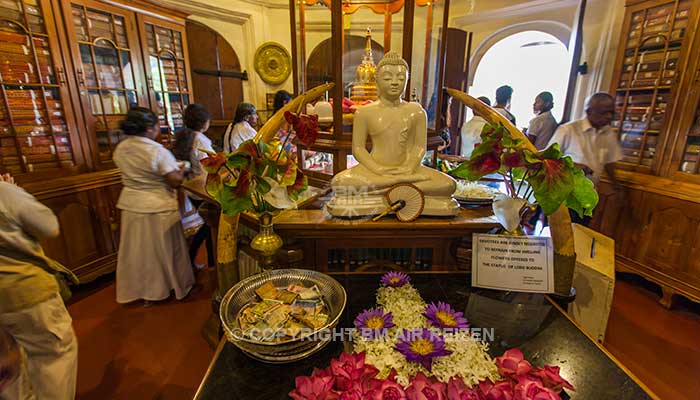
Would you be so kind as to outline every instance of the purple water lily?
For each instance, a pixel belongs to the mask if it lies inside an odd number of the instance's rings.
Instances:
[[[383,336],[386,332],[387,329],[396,326],[393,322],[393,317],[391,313],[386,313],[380,308],[365,310],[356,317],[354,324],[364,338],[373,339],[379,336]]]
[[[467,320],[463,316],[463,312],[456,312],[449,304],[441,302],[436,303],[431,303],[427,306],[424,315],[432,326],[439,328],[454,329],[465,329],[469,327]]]
[[[453,353],[445,348],[445,342],[443,337],[424,328],[416,330],[404,330],[399,342],[394,348],[404,355],[407,361],[420,363],[429,371],[431,371],[432,361],[435,357],[447,356]]]
[[[396,272],[392,271],[387,273],[383,275],[381,279],[381,283],[386,286],[396,287],[400,287],[406,284],[410,281],[410,277],[406,274],[402,272]]]

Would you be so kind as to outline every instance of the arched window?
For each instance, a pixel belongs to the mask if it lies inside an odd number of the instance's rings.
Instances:
[[[537,94],[546,90],[553,94],[555,105],[552,112],[557,121],[561,119],[567,86],[570,62],[570,57],[565,45],[553,35],[539,31],[524,31],[506,37],[499,41],[486,51],[476,68],[473,84],[468,92],[475,97],[487,96],[495,106],[495,90],[502,85],[510,85],[514,90],[510,112],[515,115],[518,128],[526,127],[533,116],[532,105]]]

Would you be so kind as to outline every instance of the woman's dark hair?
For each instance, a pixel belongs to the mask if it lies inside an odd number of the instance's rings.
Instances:
[[[243,121],[247,116],[256,114],[256,109],[254,105],[246,102],[242,102],[237,105],[236,112],[233,122],[235,124]]]
[[[193,144],[196,134],[194,133],[200,131],[211,119],[211,115],[205,107],[200,104],[195,103],[187,106],[184,111],[183,115],[184,125],[175,135],[175,140],[171,150],[174,156],[179,160],[190,161]]]
[[[142,107],[134,107],[129,110],[124,120],[120,124],[120,128],[126,135],[137,136],[144,136],[145,132],[157,124],[158,118],[150,109]]]
[[[292,97],[290,93],[284,90],[280,90],[275,93],[273,109],[273,114],[275,113],[283,107],[286,103],[290,101]]]
[[[212,119],[211,115],[205,107],[200,104],[189,104],[185,109],[183,114],[183,118],[184,126],[195,131],[199,131]]]

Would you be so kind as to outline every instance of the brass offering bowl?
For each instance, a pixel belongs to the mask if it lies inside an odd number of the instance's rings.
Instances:
[[[313,270],[293,269],[281,269],[266,272],[246,278],[235,285],[225,294],[220,307],[220,317],[225,335],[229,341],[249,356],[260,361],[271,363],[287,363],[303,359],[320,350],[332,340],[331,330],[337,326],[346,305],[347,296],[345,290],[341,284],[330,276]],[[255,290],[270,281],[275,287],[285,287],[291,284],[301,282],[305,287],[317,286],[328,311],[329,318],[327,323],[317,330],[306,332],[295,338],[281,341],[269,342],[255,340],[244,336],[239,324],[238,317],[240,311],[257,298]]]

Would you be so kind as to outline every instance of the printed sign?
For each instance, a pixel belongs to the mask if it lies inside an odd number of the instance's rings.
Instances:
[[[554,293],[553,252],[551,238],[545,237],[515,236],[480,234],[474,234],[473,238],[472,271],[472,286],[486,288],[511,291],[541,293]]]

